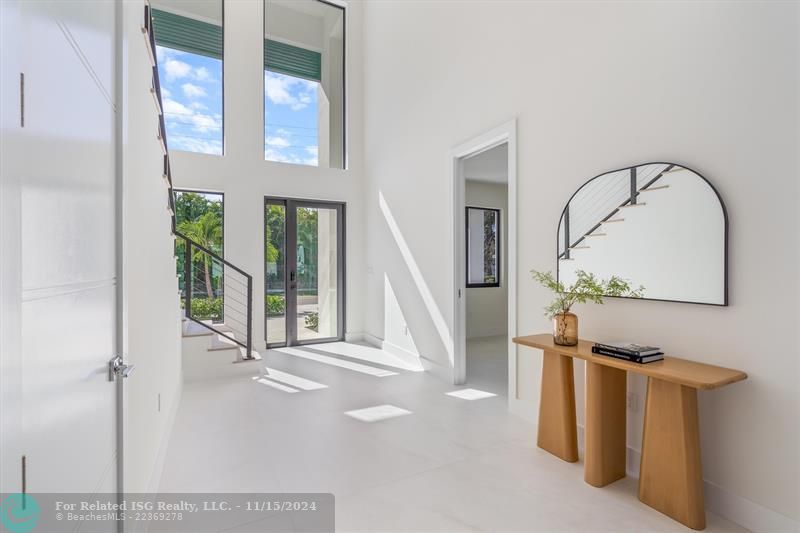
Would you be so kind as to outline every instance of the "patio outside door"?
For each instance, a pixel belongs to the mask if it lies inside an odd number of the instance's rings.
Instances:
[[[265,327],[267,347],[276,347],[344,340],[344,204],[331,202],[298,200],[283,198],[266,198],[265,203]]]

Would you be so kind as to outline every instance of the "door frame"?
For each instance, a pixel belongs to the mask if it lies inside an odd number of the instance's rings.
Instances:
[[[453,379],[454,384],[461,385],[466,381],[466,307],[465,302],[466,280],[466,233],[464,219],[466,210],[465,191],[464,159],[503,144],[508,144],[508,185],[507,232],[507,267],[508,307],[507,312],[508,396],[510,408],[518,400],[516,387],[517,359],[516,345],[510,340],[516,335],[517,327],[517,134],[517,121],[516,117],[451,149],[448,158],[451,192],[451,203],[450,207],[452,227],[451,242],[451,255],[453,278]]]
[[[346,327],[346,216],[347,206],[346,202],[289,197],[271,196],[264,196],[263,224],[266,224],[266,212],[268,204],[278,204],[283,203],[285,207],[285,248],[284,289],[286,303],[285,312],[285,341],[281,343],[271,343],[267,342],[268,330],[268,314],[266,310],[266,299],[264,303],[264,339],[267,349],[344,341]],[[301,340],[297,339],[297,331],[296,321],[290,321],[288,317],[296,315],[296,293],[294,298],[289,298],[289,280],[290,264],[296,265],[296,234],[289,231],[290,227],[296,226],[296,207],[307,207],[325,209],[335,208],[338,214],[337,235],[339,252],[337,254],[338,263],[337,267],[337,283],[340,295],[337,299],[337,335],[333,337]],[[264,299],[267,294],[267,279],[266,264],[264,261]],[[264,257],[266,257],[266,238],[264,238]]]

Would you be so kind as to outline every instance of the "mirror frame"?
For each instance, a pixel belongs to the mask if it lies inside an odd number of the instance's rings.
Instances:
[[[635,298],[624,296],[604,296],[604,298],[614,298],[679,303],[683,303],[721,307],[729,306],[729,220],[726,206],[719,192],[713,184],[702,174],[690,167],[679,163],[659,161],[640,163],[603,172],[586,181],[577,189],[573,192],[560,214],[556,232],[556,280],[560,282],[559,239],[562,223],[566,211],[573,198],[587,185],[593,181],[606,175],[637,167],[660,164],[680,167],[692,172],[706,183],[714,193],[721,207],[724,220],[724,272],[723,303],[717,303],[642,297],[643,298]]]

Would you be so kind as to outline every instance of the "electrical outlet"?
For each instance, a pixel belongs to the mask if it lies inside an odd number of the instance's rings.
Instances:
[[[633,412],[639,412],[639,399],[637,394],[633,393],[627,393],[627,409]]]
[[[409,335],[409,330],[407,325],[404,325],[404,335],[407,336]]]

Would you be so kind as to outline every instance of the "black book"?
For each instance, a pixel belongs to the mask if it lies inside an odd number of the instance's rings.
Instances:
[[[661,352],[660,347],[642,345],[628,342],[609,342],[607,343],[595,343],[595,346],[616,352],[633,356],[647,356],[656,354]]]
[[[657,353],[644,356],[639,356],[631,355],[603,348],[599,346],[592,346],[592,353],[613,357],[631,362],[642,364],[663,360],[663,352],[657,352]]]

